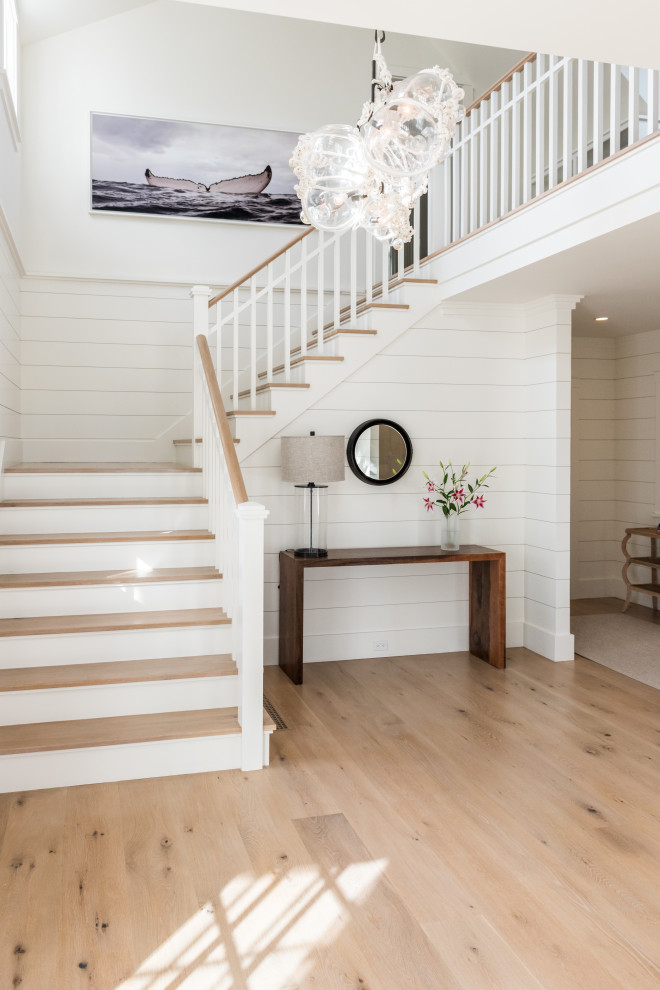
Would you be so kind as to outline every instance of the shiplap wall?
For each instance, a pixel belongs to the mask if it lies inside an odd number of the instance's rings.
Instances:
[[[328,544],[334,547],[438,544],[442,517],[423,510],[423,472],[438,475],[438,460],[471,461],[474,474],[498,467],[484,510],[472,509],[461,518],[461,542],[494,546],[507,552],[507,644],[522,645],[526,607],[531,614],[531,636],[557,660],[566,644],[563,620],[567,604],[568,552],[560,542],[568,538],[567,418],[571,394],[566,399],[566,357],[551,353],[571,320],[553,304],[532,308],[470,304],[443,304],[284,430],[285,435],[302,435],[313,429],[320,433],[349,435],[358,424],[377,415],[397,421],[410,433],[415,451],[410,471],[394,485],[379,489],[360,482],[347,468],[346,481],[330,486],[328,498]],[[468,597],[467,564],[356,568],[309,573],[306,579],[305,660],[373,656],[375,639],[387,640],[386,656],[467,649]],[[280,440],[277,436],[248,458],[243,466],[249,496],[270,508],[266,529],[266,662],[277,662],[278,551],[296,544],[294,487],[280,480]],[[566,499],[562,517],[557,513],[558,497]],[[530,449],[530,430],[537,439]]]
[[[15,249],[4,217],[0,214],[0,443],[4,440],[4,466],[21,460],[20,400],[21,392],[20,364],[19,277]]]
[[[626,526],[656,526],[659,520],[657,411],[660,368],[660,331],[611,338],[576,338],[574,342],[573,373],[574,377],[574,444],[573,529],[575,545],[571,597],[626,596],[621,574],[623,559],[620,545]],[[629,577],[648,582],[648,569],[631,569]],[[649,597],[636,595],[633,599],[645,605],[651,604]],[[648,554],[648,541],[641,541],[637,546]]]
[[[27,277],[22,280],[23,434],[26,460],[114,460],[129,461],[173,459],[172,439],[187,435],[187,417],[191,408],[192,360],[191,304],[188,286],[159,284]]]

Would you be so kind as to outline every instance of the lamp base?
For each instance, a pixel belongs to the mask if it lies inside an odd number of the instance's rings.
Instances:
[[[321,548],[308,547],[306,548],[298,548],[294,550],[294,555],[300,557],[312,558],[323,557],[328,557],[328,550]]]

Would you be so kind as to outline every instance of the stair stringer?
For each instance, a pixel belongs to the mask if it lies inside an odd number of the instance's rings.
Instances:
[[[436,284],[405,284],[390,294],[388,302],[396,305],[405,304],[409,309],[372,308],[358,317],[358,327],[377,329],[377,335],[346,337],[341,340],[343,362],[312,362],[305,368],[305,379],[310,385],[309,389],[295,389],[288,393],[279,389],[274,400],[276,407],[275,414],[240,416],[233,419],[234,436],[241,441],[237,449],[240,462],[244,461],[330,392],[390,345],[425,316],[442,301]]]

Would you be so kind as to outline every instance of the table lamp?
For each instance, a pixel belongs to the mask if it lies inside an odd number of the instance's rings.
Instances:
[[[295,556],[312,557],[327,557],[325,498],[327,491],[327,482],[343,481],[345,476],[344,436],[318,436],[312,431],[309,436],[281,437],[282,480],[294,482],[298,497],[299,535],[295,541],[299,545],[294,551]]]

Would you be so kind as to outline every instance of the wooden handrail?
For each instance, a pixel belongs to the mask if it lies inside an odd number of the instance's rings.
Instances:
[[[249,501],[230,429],[215,372],[207,339],[205,335],[199,334],[196,339],[213,409],[226,462],[235,502],[237,505]]]
[[[224,298],[274,261],[312,233],[315,228],[309,227],[279,250],[228,287],[210,299],[208,304],[209,308],[215,305]]]
[[[493,93],[500,89],[502,85],[510,81],[516,73],[520,71],[526,63],[530,63],[536,60],[538,53],[532,52],[523,58],[472,103],[465,111],[465,117],[469,116],[472,110],[476,108]]]

